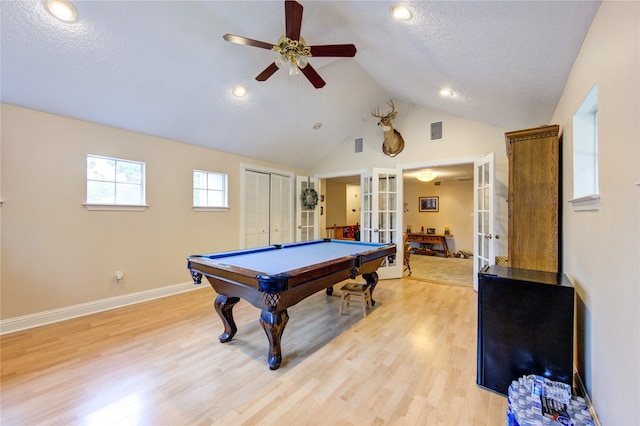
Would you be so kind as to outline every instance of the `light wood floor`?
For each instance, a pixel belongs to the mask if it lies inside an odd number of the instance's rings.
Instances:
[[[239,330],[233,341],[222,345],[216,338],[224,329],[212,305],[215,292],[209,286],[201,290],[2,336],[1,343],[1,425],[210,425],[262,424],[285,425],[504,425],[506,398],[476,386],[476,293],[471,289],[404,279],[381,281],[375,291],[376,306],[364,320],[358,304],[339,317],[339,284],[332,298],[320,292],[289,309],[290,318],[282,339],[283,363],[279,370],[269,371],[266,361],[268,342],[258,320],[260,311],[241,300],[234,311]]]

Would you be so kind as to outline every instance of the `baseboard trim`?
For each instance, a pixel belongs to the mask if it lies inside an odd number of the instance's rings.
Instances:
[[[209,286],[201,285],[194,285],[192,281],[177,284],[140,292],[65,307],[7,319],[0,321],[0,335],[6,334],[53,323],[109,310],[156,299],[203,288],[209,288]]]
[[[577,388],[580,393],[580,395],[584,398],[595,426],[601,426],[601,424],[598,417],[589,395],[584,384],[582,379],[580,375],[576,369],[574,369],[574,377]]]

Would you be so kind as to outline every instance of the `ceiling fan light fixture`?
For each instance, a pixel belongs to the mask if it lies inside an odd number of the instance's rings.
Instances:
[[[274,61],[277,67],[280,68],[284,67],[288,62],[288,60],[285,56],[281,54],[276,57],[275,61]]]
[[[423,172],[425,173],[420,173],[416,176],[417,180],[421,181],[422,182],[429,182],[434,180],[437,176],[435,173],[429,172]]]
[[[407,7],[400,5],[396,5],[391,8],[391,13],[393,17],[397,20],[400,20],[405,21],[411,19],[411,13]]]
[[[296,64],[300,69],[305,68],[308,64],[308,59],[306,56],[302,56],[298,55],[296,59]]]
[[[272,50],[280,54],[275,58],[275,63],[278,68],[282,68],[288,61],[289,65],[289,75],[294,76],[299,74],[299,69],[306,67],[308,63],[308,57],[312,56],[310,47],[306,45],[304,38],[300,37],[300,41],[292,40],[284,35],[282,35],[278,41],[278,45],[273,46]]]

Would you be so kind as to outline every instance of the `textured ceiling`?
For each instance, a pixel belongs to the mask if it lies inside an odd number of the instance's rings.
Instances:
[[[303,76],[291,77],[282,69],[264,83],[253,78],[274,60],[274,52],[225,42],[221,36],[227,32],[275,44],[284,29],[283,1],[74,1],[81,17],[74,24],[62,24],[47,13],[39,0],[0,1],[1,29],[1,98],[3,102],[301,168],[310,168],[361,127],[372,106],[384,103],[388,98],[466,117],[508,129],[531,127],[548,123],[565,84],[569,71],[600,2],[584,1],[404,1],[414,14],[411,22],[395,22],[388,13],[394,1],[303,1],[302,36],[311,44],[354,43],[358,50],[355,58],[310,58],[310,62],[327,83],[323,89],[314,89]],[[230,92],[235,84],[247,85],[250,94],[238,100]],[[455,91],[455,98],[442,98],[437,91],[446,85]],[[322,122],[320,130],[312,130],[315,122]]]

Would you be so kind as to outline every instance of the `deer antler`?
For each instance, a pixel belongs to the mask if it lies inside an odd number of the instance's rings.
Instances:
[[[388,100],[390,101],[386,103],[390,106],[391,106],[392,109],[393,110],[386,115],[391,118],[395,118],[395,116],[397,113],[395,110],[395,106],[392,100]]]
[[[390,112],[384,115],[380,115],[379,110],[380,109],[376,106],[374,111],[373,107],[372,110],[371,115],[378,118],[383,119],[393,119],[398,114],[396,113],[394,104],[392,100],[391,100],[386,103],[393,109]]]
[[[375,110],[372,107],[372,110],[371,115],[377,118],[383,118],[383,116],[379,114],[379,109],[376,105]]]

